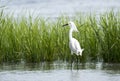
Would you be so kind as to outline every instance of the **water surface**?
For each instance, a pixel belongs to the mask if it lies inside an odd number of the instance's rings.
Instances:
[[[57,17],[62,14],[66,14],[70,16],[74,15],[77,12],[86,13],[90,13],[90,12],[94,13],[98,13],[105,12],[110,10],[117,11],[120,9],[120,0],[1,0],[1,5],[5,5],[6,6],[5,11],[6,9],[6,12],[10,13],[14,12],[14,14],[15,16],[29,14],[35,14],[46,17]]]
[[[112,64],[92,63],[81,64],[77,65],[73,65],[73,68],[71,68],[70,64],[62,63],[58,64],[60,63],[55,64],[57,63],[43,63],[41,64],[32,64],[28,65],[30,64],[24,65],[21,64],[17,65],[4,65],[0,66],[0,81],[120,81],[120,64]],[[77,66],[78,68],[75,67]]]

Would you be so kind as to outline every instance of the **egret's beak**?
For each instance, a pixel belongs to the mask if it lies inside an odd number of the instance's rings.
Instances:
[[[65,24],[61,27],[67,26],[69,24]]]

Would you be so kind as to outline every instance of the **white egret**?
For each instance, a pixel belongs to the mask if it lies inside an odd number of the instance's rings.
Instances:
[[[80,43],[79,43],[77,39],[76,41],[76,39],[72,37],[72,32],[74,31],[78,32],[78,30],[75,24],[73,23],[75,22],[71,22],[71,21],[66,24],[62,26],[66,26],[69,25],[70,26],[69,35],[69,47],[71,51],[72,56],[74,52],[78,57],[78,55],[82,56],[82,53],[84,49],[81,49]]]

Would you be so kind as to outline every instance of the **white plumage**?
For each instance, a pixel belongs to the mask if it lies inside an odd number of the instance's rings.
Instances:
[[[69,23],[62,26],[70,25],[68,26],[70,26],[69,35],[69,47],[71,51],[71,54],[76,53],[74,54],[82,56],[82,53],[84,49],[81,49],[81,47],[78,41],[77,39],[76,41],[76,39],[72,37],[72,32],[74,31],[78,32],[78,30],[75,24],[73,23],[75,22],[70,22],[72,21],[68,22]]]
[[[81,49],[79,42],[74,38],[71,39],[73,40],[69,42],[69,47],[71,50],[71,54],[75,53],[77,55],[81,55],[82,57],[82,53],[83,49]]]

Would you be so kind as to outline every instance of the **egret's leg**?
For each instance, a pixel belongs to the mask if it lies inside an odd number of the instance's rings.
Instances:
[[[77,68],[78,70],[78,65],[79,59],[79,55],[76,56],[77,60]]]
[[[71,50],[71,67],[72,69],[72,64],[74,59],[73,58],[73,52]]]
[[[71,69],[72,69],[73,57],[73,55],[71,55]]]
[[[78,66],[79,57],[77,54],[77,64]]]

